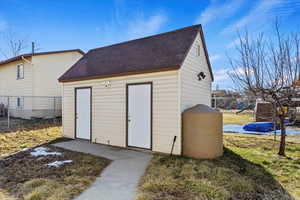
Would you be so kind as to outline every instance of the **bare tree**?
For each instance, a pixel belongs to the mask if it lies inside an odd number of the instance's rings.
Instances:
[[[5,56],[6,60],[7,58],[14,57],[19,55],[25,50],[29,47],[28,37],[23,37],[18,35],[14,32],[12,30],[8,30],[8,31],[2,33],[1,36],[1,43],[0,52],[4,58]]]
[[[299,96],[299,88],[296,83],[299,83],[300,67],[300,37],[299,32],[297,33],[281,34],[279,26],[276,21],[274,35],[271,37],[267,37],[262,33],[254,38],[249,36],[248,31],[245,31],[245,35],[238,34],[239,36],[239,43],[236,47],[237,53],[237,57],[229,57],[229,62],[233,69],[229,74],[236,86],[242,90],[252,92],[257,97],[267,102],[271,103],[274,107],[274,114],[279,121],[281,130],[280,145],[278,154],[284,156],[285,154],[285,148],[286,128],[284,122],[287,116],[287,109],[293,105],[293,97]]]

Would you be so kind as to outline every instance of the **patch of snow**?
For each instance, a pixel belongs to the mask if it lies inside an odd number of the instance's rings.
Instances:
[[[58,155],[59,156],[63,154],[59,152],[48,152],[46,151],[50,149],[43,147],[38,147],[33,150],[35,151],[30,153],[32,157],[33,156],[36,157],[41,156],[56,155]]]
[[[49,167],[56,167],[56,168],[61,166],[62,165],[66,164],[67,163],[71,163],[74,161],[70,160],[66,160],[62,161],[55,161],[51,163],[45,164]]]
[[[20,151],[20,152],[24,152],[29,150],[29,148],[25,148],[21,150]]]

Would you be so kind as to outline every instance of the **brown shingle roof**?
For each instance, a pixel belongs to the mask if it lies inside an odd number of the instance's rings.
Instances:
[[[65,50],[57,51],[41,52],[34,53],[34,55],[45,55],[50,54],[63,53],[76,51],[84,55],[84,52],[80,49],[72,49],[70,50]],[[17,61],[22,59],[22,57],[27,58],[32,56],[32,54],[30,53],[26,54],[24,54],[14,57],[10,58],[6,60],[0,61],[0,65],[2,65],[12,62]]]
[[[165,33],[139,39],[129,41],[109,46],[93,49],[86,54],[64,74],[58,80],[62,82],[84,80],[116,76],[154,72],[179,69],[185,58],[199,31],[203,41],[207,60],[210,70],[211,69],[200,24],[192,26]]]

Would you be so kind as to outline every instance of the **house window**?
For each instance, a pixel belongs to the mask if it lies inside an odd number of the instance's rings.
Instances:
[[[17,67],[17,79],[24,79],[24,65],[22,64],[18,64]]]
[[[197,45],[197,56],[200,56],[201,51],[200,53],[201,50],[200,47],[201,49],[200,45]]]
[[[18,109],[22,109],[24,105],[24,98],[22,97],[17,97],[17,107]]]

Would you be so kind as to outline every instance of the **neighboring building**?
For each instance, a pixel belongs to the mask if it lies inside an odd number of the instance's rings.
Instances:
[[[212,93],[212,107],[216,108],[227,109],[240,109],[244,107],[246,103],[243,97],[239,93],[230,91],[222,90],[213,90]]]
[[[80,49],[74,49],[76,50],[71,50],[47,52],[42,52],[33,54],[25,54],[6,60],[0,62],[0,105],[9,106],[10,116],[27,119],[34,118],[44,118],[55,117],[61,115],[61,99],[62,89],[57,79],[73,65],[77,61],[85,54]]]
[[[211,105],[211,88],[213,76],[206,48],[201,25],[196,25],[174,31],[91,50],[74,65],[59,79],[63,86],[63,133],[65,137],[86,139],[98,143],[106,144],[123,147],[136,147],[159,152],[170,153],[175,136],[177,138],[174,144],[174,154],[182,154],[182,132],[181,123],[183,111],[197,104]]]
[[[227,95],[227,91],[226,90],[222,90],[218,89],[217,90],[213,90],[212,93],[213,96],[219,97],[223,97]]]

